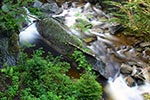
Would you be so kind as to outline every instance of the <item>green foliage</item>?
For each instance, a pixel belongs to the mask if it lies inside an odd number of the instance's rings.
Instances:
[[[117,11],[112,13],[115,17],[111,19],[111,21],[120,23],[121,24],[126,28],[126,32],[130,33],[130,34],[138,36],[142,36],[148,39],[149,41],[150,33],[150,23],[149,25],[150,21],[149,19],[150,17],[150,0],[132,0],[122,3],[112,2],[108,2],[115,6],[120,10]]]
[[[72,53],[72,57],[78,64],[78,69],[83,68],[87,70],[87,71],[91,71],[92,70],[92,66],[89,64],[88,63],[85,56],[84,55],[81,51],[75,50],[73,54]]]
[[[77,22],[72,26],[73,28],[81,30],[83,32],[87,32],[92,26],[88,21],[81,18],[76,19]],[[77,15],[79,16],[78,13]]]
[[[97,78],[91,73],[87,73],[83,74],[76,84],[77,84],[78,95],[77,100],[99,100],[101,98],[102,94],[101,89],[102,91],[102,89],[101,85],[97,82],[95,82],[95,78]]]
[[[26,7],[30,8],[31,7],[27,6],[33,2],[33,0],[22,0],[24,1],[20,0],[2,0],[1,8],[0,13],[1,17],[0,15],[0,29],[4,31],[5,30],[17,31],[15,30],[19,31],[18,30],[21,26],[22,22],[25,22],[27,15],[26,11],[25,11],[24,7]],[[33,9],[35,9],[34,7]]]
[[[72,80],[69,76],[66,75],[70,67],[69,63],[65,62],[63,62],[59,59],[62,57],[54,57],[50,54],[46,57],[42,57],[42,56],[44,52],[40,50],[36,50],[30,59],[26,54],[22,53],[20,55],[20,59],[18,63],[18,66],[7,67],[0,70],[0,74],[4,74],[0,76],[0,83],[4,83],[0,85],[0,96],[1,100],[15,100],[13,99],[17,98],[20,100],[96,100],[101,98],[102,93],[102,89],[100,84],[96,82],[95,77],[96,76],[92,74],[87,71],[80,79],[76,79],[77,81]],[[1,82],[4,81],[6,82]]]

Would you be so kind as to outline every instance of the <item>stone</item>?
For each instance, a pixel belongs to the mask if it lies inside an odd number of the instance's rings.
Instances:
[[[60,9],[59,6],[56,4],[58,3],[46,3],[41,6],[41,10],[49,15],[50,14],[60,14],[62,11],[61,7]]]
[[[18,37],[16,35],[18,34],[13,33],[9,36],[5,35],[2,35],[7,33],[0,33],[0,66],[4,66],[2,65],[6,64],[10,66],[13,66],[17,64],[18,55],[19,51],[18,45],[20,45],[16,42],[18,42]]]
[[[141,44],[140,42],[140,47],[150,47],[150,42],[142,42]]]
[[[130,75],[132,73],[133,69],[130,65],[124,64],[123,65],[122,63],[121,68],[120,70],[122,74]]]
[[[38,8],[40,8],[41,7],[43,3],[37,0],[35,0],[33,6],[33,7]]]
[[[127,76],[126,78],[125,76],[125,80],[128,86],[130,87],[135,86],[135,81],[131,76]]]

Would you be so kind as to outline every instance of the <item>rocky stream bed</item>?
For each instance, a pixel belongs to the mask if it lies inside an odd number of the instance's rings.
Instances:
[[[108,81],[104,88],[105,93],[108,94],[108,100],[149,100],[150,98],[147,97],[150,93],[150,42],[144,42],[140,39],[133,36],[125,36],[122,30],[121,26],[116,23],[108,23],[107,21],[111,16],[102,10],[101,5],[96,4],[96,0],[93,6],[90,2],[84,2],[84,0],[79,2],[73,1],[66,1],[61,2],[58,0],[55,1],[51,0],[47,0],[47,2],[36,1],[33,6],[41,9],[41,11],[45,13],[48,17],[48,18],[35,22],[29,27],[24,31],[20,33],[20,42],[24,45],[23,43],[29,40],[34,43],[33,39],[37,41],[42,39],[46,43],[54,49],[55,53],[59,53],[65,55],[67,58],[68,54],[66,53],[72,53],[73,50],[71,46],[75,47],[83,51],[87,49],[88,50],[87,55],[90,55],[93,63],[93,69],[97,71],[101,75],[107,79]],[[4,47],[1,47],[3,43],[2,39],[6,39],[1,36],[0,45],[0,50],[1,54],[7,53],[8,54]],[[60,35],[64,42],[69,44],[69,49],[67,44],[55,45],[59,43],[59,36],[55,33],[63,33]],[[27,36],[22,35],[25,33],[32,33],[34,34]],[[53,28],[52,25],[57,25],[57,28]],[[76,37],[78,40],[71,37],[70,36]],[[51,35],[50,32],[56,34]],[[74,41],[78,41],[77,45]],[[144,99],[145,96],[149,99]],[[7,57],[5,57],[6,61],[7,63]],[[13,58],[11,61],[16,59]],[[66,32],[68,35],[67,37]],[[10,56],[9,55],[8,60]]]

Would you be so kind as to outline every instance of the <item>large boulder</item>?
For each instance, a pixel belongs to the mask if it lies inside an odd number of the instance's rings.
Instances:
[[[81,40],[80,40],[75,36],[71,35],[67,33],[67,29],[66,31],[65,28],[64,29],[62,24],[51,18],[47,18],[47,19],[42,20],[37,23],[37,29],[41,36],[42,36],[44,41],[48,41],[46,42],[50,45],[49,46],[53,48],[61,54],[64,55],[68,55],[72,54],[75,49],[74,45],[75,46],[82,48],[84,46]]]
[[[40,20],[37,24],[37,29],[40,34],[43,38],[43,42],[44,40],[49,46],[50,47],[54,50],[60,54],[69,61],[72,61],[70,62],[75,63],[73,59],[70,57],[74,51],[75,50],[77,49],[83,52],[85,55],[87,59],[88,63],[92,65],[94,70],[95,70],[100,73],[100,74],[106,78],[112,77],[113,78],[116,76],[111,72],[113,69],[106,65],[101,59],[97,59],[95,55],[96,54],[91,53],[91,51],[85,46],[84,42],[81,41],[78,37],[71,34],[69,30],[66,26],[52,18],[46,18],[48,19]],[[74,63],[73,65],[75,65]],[[116,75],[116,72],[115,73]]]

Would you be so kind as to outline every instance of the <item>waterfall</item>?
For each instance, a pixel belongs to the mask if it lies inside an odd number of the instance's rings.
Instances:
[[[30,13],[27,8],[24,7],[24,8],[26,11],[26,12],[28,15],[26,19],[27,23],[27,26],[26,27],[22,29],[19,35],[19,39],[20,45],[24,46],[27,45],[34,43],[36,40],[37,39],[39,39],[41,37],[38,31],[37,30],[36,26],[36,22],[34,22],[36,19],[35,20],[36,16],[30,14]],[[35,17],[32,17],[33,16]]]
[[[132,87],[132,88],[126,85],[126,84],[122,76],[121,75],[113,81],[112,79],[109,79],[108,83],[105,89],[106,93],[108,93],[108,94],[112,100],[143,100],[143,98],[141,94],[140,90],[138,90],[138,86]]]
[[[19,36],[19,40],[21,45],[25,45],[31,43],[32,45],[33,41],[34,43],[36,39],[40,37],[39,32],[38,32],[36,27],[36,23],[34,23],[32,24],[23,31],[20,32]]]

